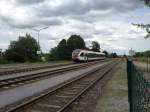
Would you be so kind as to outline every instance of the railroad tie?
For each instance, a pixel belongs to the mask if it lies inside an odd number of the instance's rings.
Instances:
[[[62,107],[58,105],[45,104],[38,104],[38,106],[49,108],[57,108],[58,109]]]

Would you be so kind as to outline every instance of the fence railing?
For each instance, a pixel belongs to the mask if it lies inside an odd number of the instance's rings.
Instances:
[[[128,98],[130,106],[130,112],[150,112],[150,82],[147,81],[144,77],[143,73],[139,72],[135,66],[132,62],[133,61],[127,60],[127,66],[128,82]]]

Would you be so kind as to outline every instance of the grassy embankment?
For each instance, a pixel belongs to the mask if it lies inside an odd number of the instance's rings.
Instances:
[[[147,57],[143,57],[139,58],[136,58],[136,61],[143,63],[147,63]],[[150,58],[148,58],[148,62],[150,65]]]
[[[59,64],[72,63],[72,61],[62,60],[58,61],[54,61],[44,62],[36,62],[32,63],[30,62],[20,63],[16,63],[4,64],[0,64],[0,71],[11,70],[25,68],[34,67],[45,66],[53,64]]]
[[[128,96],[127,81],[126,64],[124,63],[118,67],[118,71],[115,73],[113,77],[107,85],[102,94],[102,96],[99,100],[97,105],[96,108],[95,112],[129,112],[128,107],[129,109],[128,104]]]

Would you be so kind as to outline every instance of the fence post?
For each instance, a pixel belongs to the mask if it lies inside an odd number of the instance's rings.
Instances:
[[[129,104],[130,112],[133,112],[133,108],[132,95],[132,64],[131,60],[127,59],[127,71],[128,85],[128,100]]]

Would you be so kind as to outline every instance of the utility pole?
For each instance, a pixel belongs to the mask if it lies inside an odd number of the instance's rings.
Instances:
[[[148,72],[148,67],[149,69],[148,64],[149,64],[148,61],[149,61],[148,58],[148,51],[146,51],[147,61],[147,74]]]
[[[48,28],[48,26],[44,27],[40,29],[32,29],[34,28],[30,29],[33,30],[37,32],[38,36],[38,40],[37,40],[39,48],[39,52],[38,50],[37,53],[40,57],[41,59],[41,53],[40,40],[40,31]]]
[[[0,56],[2,56],[2,49],[0,49]]]

